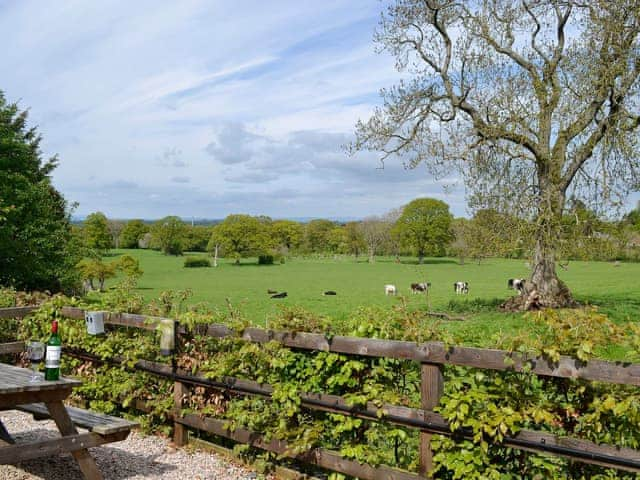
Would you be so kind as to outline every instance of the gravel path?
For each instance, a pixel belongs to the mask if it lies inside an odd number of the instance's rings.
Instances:
[[[256,478],[256,473],[234,464],[213,453],[201,452],[189,453],[182,449],[173,448],[168,440],[155,436],[145,436],[133,431],[126,440],[90,449],[91,453],[104,476],[105,480],[148,480],[161,479],[170,480],[248,480]],[[82,476],[76,463],[69,453],[57,456],[47,457],[23,462],[14,466],[10,465],[0,465],[0,480],[33,480],[37,479],[56,480],[82,480]],[[0,412],[0,419],[18,443],[31,440],[57,436],[57,429],[52,421],[34,421],[31,415],[14,411]]]

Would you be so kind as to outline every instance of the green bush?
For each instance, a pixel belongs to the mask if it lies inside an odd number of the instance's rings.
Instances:
[[[258,257],[258,264],[261,265],[273,265],[274,261],[274,256],[270,254],[263,254]]]
[[[206,267],[210,267],[211,265],[209,258],[201,256],[186,256],[184,263],[184,267],[189,268]]]

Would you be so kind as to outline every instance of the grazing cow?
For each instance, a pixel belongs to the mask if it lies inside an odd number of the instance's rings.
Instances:
[[[429,282],[424,282],[420,283],[411,283],[411,289],[412,293],[417,294],[422,293],[426,293],[428,289],[431,285]]]
[[[520,294],[524,293],[525,281],[525,279],[517,278],[513,279],[509,279],[508,282],[508,288],[511,289],[518,291]]]
[[[469,284],[470,283],[466,282],[459,281],[454,283],[454,290],[456,294],[468,294],[469,290]]]
[[[389,284],[388,284],[384,286],[385,295],[395,295],[397,294],[397,290],[395,285]]]
[[[338,294],[334,291],[328,290],[330,291],[325,291],[323,294],[323,295],[328,296],[334,296]]]
[[[282,293],[278,293],[271,295],[270,299],[271,298],[283,298],[287,297],[287,292],[280,292]]]
[[[268,288],[267,292],[270,296],[271,295],[278,293],[277,290],[269,289]]]

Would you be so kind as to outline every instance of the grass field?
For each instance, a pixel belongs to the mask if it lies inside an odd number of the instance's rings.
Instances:
[[[284,305],[298,305],[339,322],[361,306],[380,306],[388,309],[398,304],[400,295],[405,297],[410,308],[424,308],[428,304],[433,311],[463,310],[469,321],[448,323],[450,330],[461,334],[469,344],[483,344],[490,335],[502,331],[515,332],[523,327],[522,315],[499,313],[493,305],[515,293],[507,289],[507,279],[514,277],[526,277],[528,273],[524,260],[491,259],[481,262],[461,265],[454,259],[441,258],[427,259],[425,264],[419,266],[414,259],[407,258],[398,263],[389,258],[381,258],[371,265],[363,258],[312,259],[292,258],[282,265],[260,266],[253,260],[244,260],[239,266],[223,260],[217,268],[183,268],[184,257],[165,256],[158,252],[147,250],[117,250],[106,260],[112,260],[125,253],[138,258],[144,274],[139,281],[139,291],[148,300],[158,297],[161,291],[191,289],[193,293],[190,303],[207,302],[212,308],[225,308],[227,298],[256,325],[263,325]],[[568,284],[579,301],[597,305],[614,320],[624,321],[640,319],[640,288],[637,281],[640,276],[640,264],[624,263],[618,266],[605,262],[571,262],[566,271],[560,271],[560,275]],[[430,281],[432,286],[428,297],[410,294],[410,282]],[[471,291],[464,299],[454,293],[453,283],[459,280],[469,281]],[[398,297],[385,296],[383,286],[388,283],[398,286]],[[267,289],[288,292],[288,298],[270,299]],[[322,296],[324,290],[336,290],[337,296]]]

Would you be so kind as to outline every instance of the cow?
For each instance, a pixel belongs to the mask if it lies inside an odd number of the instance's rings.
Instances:
[[[469,290],[469,282],[458,281],[454,283],[454,292],[457,294],[468,294]]]
[[[525,279],[519,278],[515,278],[513,279],[509,279],[508,282],[508,288],[511,289],[515,290],[522,294],[524,293],[525,283]]]
[[[323,294],[323,295],[328,296],[334,296],[338,294],[334,291],[328,290],[330,291],[325,291]]]
[[[428,289],[431,285],[429,282],[424,282],[420,283],[411,283],[411,289],[412,293],[417,294],[422,293],[426,293]]]
[[[385,295],[395,295],[397,294],[397,290],[395,285],[389,284],[388,284],[384,286]]]
[[[287,292],[282,292],[280,293],[272,294],[270,298],[274,299],[275,298],[283,298],[287,297]]]

